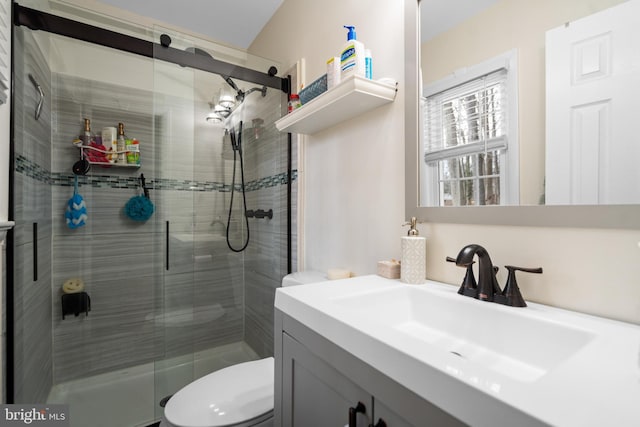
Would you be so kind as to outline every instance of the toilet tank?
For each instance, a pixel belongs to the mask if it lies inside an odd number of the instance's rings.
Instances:
[[[305,271],[301,272],[297,272],[286,275],[282,280],[282,287],[292,286],[315,283],[324,281],[328,281],[327,275],[324,273],[316,271]]]

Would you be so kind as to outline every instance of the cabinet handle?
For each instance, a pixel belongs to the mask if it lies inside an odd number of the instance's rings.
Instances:
[[[349,420],[348,427],[357,427],[357,413],[361,413],[365,414],[366,413],[366,409],[365,405],[361,402],[358,402],[356,406],[357,407],[349,407]]]
[[[387,427],[387,425],[385,421],[384,421],[381,417],[375,425],[371,424],[370,425],[369,427]]]

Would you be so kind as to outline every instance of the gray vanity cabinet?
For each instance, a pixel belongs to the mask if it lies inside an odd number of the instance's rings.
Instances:
[[[275,324],[275,378],[274,427],[341,427],[349,425],[349,413],[361,403],[362,413],[357,414],[355,427],[409,427],[416,426],[458,427],[466,425],[420,397],[325,338],[276,309]]]
[[[286,398],[287,416],[283,420],[282,426],[301,426],[310,427],[343,426],[348,425],[350,407],[353,412],[360,401],[365,411],[356,415],[359,426],[366,426],[370,423],[369,419],[371,414],[371,397],[367,392],[334,369],[327,363],[313,354],[303,345],[285,333],[283,333],[283,357],[284,371],[289,374],[283,385],[283,391]]]

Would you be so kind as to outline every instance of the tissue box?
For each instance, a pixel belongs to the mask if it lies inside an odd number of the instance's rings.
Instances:
[[[400,279],[400,263],[394,259],[390,261],[379,261],[377,265],[377,274],[383,277],[391,279]]]

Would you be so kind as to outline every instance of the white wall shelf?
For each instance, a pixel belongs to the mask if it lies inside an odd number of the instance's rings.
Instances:
[[[6,232],[12,228],[15,224],[15,222],[11,221],[0,221],[0,246],[4,240],[6,236]],[[2,255],[1,250],[0,252],[0,256]],[[0,262],[3,260],[0,257]],[[1,266],[2,267],[0,263],[0,268],[1,269]],[[1,280],[1,276],[0,274],[0,278]]]
[[[356,76],[347,79],[328,91],[320,95],[304,105],[276,121],[276,126],[279,131],[286,132],[308,134],[313,134],[320,131],[369,111],[394,100],[397,92],[396,86]]]

